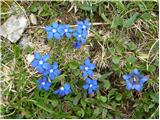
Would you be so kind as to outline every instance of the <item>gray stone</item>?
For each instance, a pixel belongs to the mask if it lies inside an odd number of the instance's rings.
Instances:
[[[27,36],[23,36],[20,40],[19,45],[21,46],[19,47],[26,48],[28,46],[32,47],[32,42],[30,42],[30,39],[32,39]]]
[[[32,14],[28,17],[30,17],[30,20],[33,25],[36,25],[37,23],[37,19],[35,15],[33,14]]]
[[[0,26],[0,35],[6,38],[13,43],[17,42],[20,38],[25,29],[28,25],[26,17],[23,15],[12,15],[11,17],[7,19],[7,20],[4,24]]]

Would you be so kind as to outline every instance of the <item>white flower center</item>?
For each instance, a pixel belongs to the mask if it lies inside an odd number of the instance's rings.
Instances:
[[[88,70],[90,68],[86,67],[85,66],[85,70]]]
[[[92,84],[90,84],[90,87],[92,87]]]
[[[54,72],[53,71],[53,69],[50,69],[50,73]]]
[[[69,30],[66,29],[63,31],[67,32]]]
[[[42,82],[42,85],[45,85],[45,82]]]
[[[56,31],[56,29],[52,29],[52,32],[55,33]]]
[[[78,37],[81,37],[81,35],[78,35]]]
[[[39,64],[42,65],[43,63],[42,59],[40,62],[39,60]]]
[[[85,29],[86,27],[84,24],[82,28]]]
[[[62,90],[64,90],[64,87],[59,88]]]

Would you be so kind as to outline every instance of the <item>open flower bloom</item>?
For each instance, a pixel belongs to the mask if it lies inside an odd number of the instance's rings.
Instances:
[[[40,53],[35,53],[34,55],[34,59],[31,63],[32,66],[36,68],[39,73],[43,73],[46,69],[49,69],[47,68],[51,65],[48,63],[47,64],[47,60],[51,57],[50,56],[49,54],[44,54],[44,56],[41,56]]]
[[[129,90],[134,90],[141,91],[143,89],[143,85],[148,79],[148,77],[140,74],[141,73],[137,70],[139,69],[135,69],[129,74],[123,75],[123,78],[126,82],[126,89]]]
[[[89,20],[85,19],[87,20],[81,21],[77,21],[77,25],[76,29],[81,30],[88,30],[90,28],[90,24]]]
[[[61,96],[67,95],[71,93],[71,86],[70,85],[66,83],[67,84],[63,84],[65,85],[59,88],[59,89],[54,91],[54,92],[52,93],[57,94]]]
[[[88,35],[88,31],[84,30],[80,30],[76,29],[73,34],[73,35],[77,40],[78,41],[82,43],[83,45],[86,41],[86,39]]]
[[[91,63],[90,62],[89,58],[87,58],[86,60],[85,58],[84,65],[81,65],[80,68],[81,69],[83,73],[83,77],[86,78],[88,76],[92,77],[94,74],[92,70],[95,68],[95,64]]]
[[[49,91],[51,84],[52,83],[48,82],[46,77],[44,77],[41,79],[36,81],[39,85],[38,89],[40,90],[44,89],[45,91]]]
[[[47,26],[44,28],[45,30],[48,34],[48,39],[56,38],[54,39],[59,40],[60,40],[62,36],[62,35],[59,31],[60,27],[61,27],[58,23],[54,22],[53,22],[51,26]]]
[[[71,38],[72,34],[72,33],[74,30],[69,27],[71,26],[66,24],[64,25],[60,25],[60,28],[59,26],[58,31],[61,35],[61,36],[65,35],[67,38]]]
[[[57,62],[52,65],[48,66],[47,70],[45,71],[43,75],[45,75],[43,76],[49,75],[49,77],[52,81],[56,76],[60,75],[61,71],[60,73],[60,70],[58,70],[58,63]]]
[[[83,89],[88,91],[88,94],[92,94],[93,92],[97,91],[98,87],[97,80],[93,80],[89,78],[86,79],[86,84],[83,85]]]

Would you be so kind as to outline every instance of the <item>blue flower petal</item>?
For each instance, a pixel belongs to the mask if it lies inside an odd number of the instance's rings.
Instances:
[[[43,29],[46,31],[47,31],[47,32],[52,30],[52,27],[51,26],[47,26]]]
[[[56,76],[60,75],[61,71],[57,69],[55,70],[54,71],[54,75]]]
[[[58,63],[56,61],[52,66],[53,69],[57,69],[58,67]]]
[[[87,59],[85,59],[84,63],[86,66],[90,65],[90,61],[88,57]]]
[[[81,39],[82,44],[86,43],[86,39],[82,38]]]
[[[67,32],[66,35],[67,38],[71,38],[71,34]]]
[[[53,32],[48,32],[48,36],[47,37],[48,39],[52,39],[53,37]]]
[[[141,84],[145,83],[149,78],[146,76],[144,76],[139,80]]]
[[[41,59],[41,57],[40,53],[36,53],[35,52],[34,57],[39,60]]]
[[[44,71],[45,70],[41,67],[43,66],[37,66],[36,68],[39,73],[43,73]]]
[[[52,24],[53,28],[57,28],[58,27],[58,23],[54,22]]]
[[[56,33],[55,32],[54,37],[55,39],[60,40],[61,38],[60,34]]]
[[[89,69],[94,69],[95,68],[95,64],[91,63],[89,65]]]
[[[133,69],[134,74],[139,75],[140,75],[140,74],[139,70],[135,68],[134,71]]]
[[[92,89],[88,89],[88,94],[92,94],[93,92],[93,90]]]
[[[47,76],[49,73],[49,71],[44,71],[43,74],[45,76]]]
[[[93,80],[93,85],[97,85],[97,80]]]
[[[51,74],[50,72],[49,77],[52,81],[55,77],[56,76],[52,73]]]
[[[37,60],[33,60],[31,63],[32,66],[35,67],[37,66],[39,61]]]
[[[131,90],[132,88],[132,83],[131,85],[130,81],[126,80],[126,88],[127,90]]]
[[[96,85],[92,86],[92,90],[96,91],[98,87],[99,86]]]
[[[130,75],[129,75],[125,74],[127,75],[123,75],[123,79],[125,80],[129,80],[131,78]]]
[[[39,84],[38,89],[41,90],[42,90],[43,86],[42,84]]]
[[[65,90],[69,90],[70,89],[70,85],[68,84],[64,84],[64,88]]]
[[[138,91],[141,91],[142,90],[142,86],[138,84],[134,85],[133,85],[132,89],[134,89]]]
[[[57,94],[58,94],[60,90],[58,90],[60,89],[56,90],[52,93]]]
[[[85,70],[82,75],[84,79],[85,78],[86,78],[88,74],[87,73]]]
[[[47,61],[50,57],[50,55],[48,54],[44,54],[43,59],[42,57],[43,61]]]
[[[91,70],[87,70],[88,75],[92,77],[94,74],[95,73]]]
[[[49,91],[51,84],[50,82],[45,82],[45,85],[42,87],[47,91]]]
[[[81,65],[80,64],[80,68],[83,72],[85,70],[85,66]]]
[[[81,87],[83,87],[83,89],[87,90],[89,88],[89,84],[85,84]]]
[[[44,63],[43,66],[44,69],[50,69],[50,64],[48,63]]]
[[[90,84],[92,83],[92,80],[89,78],[87,78],[86,81],[89,85]]]

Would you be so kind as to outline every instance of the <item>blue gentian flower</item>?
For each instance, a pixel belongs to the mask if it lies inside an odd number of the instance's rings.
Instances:
[[[76,29],[73,34],[73,35],[77,40],[77,41],[82,43],[83,45],[86,41],[86,39],[88,35],[88,31],[84,30],[82,30]]]
[[[58,63],[57,62],[52,65],[50,65],[49,69],[45,71],[43,75],[45,75],[43,76],[49,75],[49,77],[52,81],[56,76],[60,75],[60,70],[58,70]]]
[[[89,20],[85,20],[83,21],[77,21],[77,25],[76,29],[78,29],[78,31],[81,30],[88,30],[90,28],[90,24]]]
[[[55,22],[53,22],[51,26],[47,26],[44,28],[45,30],[48,34],[48,39],[50,39],[54,38],[58,40],[60,40],[63,34],[62,35],[59,31],[59,28],[60,30],[62,26]]]
[[[86,78],[88,76],[92,77],[94,74],[92,70],[95,68],[95,64],[91,63],[90,62],[89,58],[87,58],[86,60],[85,58],[84,65],[81,65],[80,68],[81,69],[83,73],[83,77]]]
[[[47,61],[50,57],[50,55],[48,54],[44,54],[43,58],[40,54],[41,53],[35,53],[34,55],[34,59],[31,63],[32,66],[36,68],[39,73],[43,73],[45,70],[49,69],[50,65],[51,64],[47,63]]]
[[[52,83],[48,82],[46,77],[43,77],[42,79],[35,81],[39,84],[38,89],[40,90],[44,89],[45,91],[49,91],[51,84]]]
[[[66,84],[68,83],[64,84],[65,85],[59,88],[59,89],[54,91],[54,92],[52,93],[57,94],[61,96],[67,95],[71,93],[71,88],[70,84]]]
[[[93,92],[97,91],[98,87],[97,80],[93,80],[89,78],[86,79],[86,84],[83,85],[83,89],[86,90],[88,90],[88,94],[92,94]]]
[[[77,49],[79,49],[81,47],[82,43],[78,41],[79,42],[72,42],[73,47]]]
[[[74,30],[70,28],[70,25],[64,24],[66,25],[61,25],[59,29],[58,30],[59,33],[61,33],[61,35],[65,35],[67,38],[71,38],[71,34],[73,31]]]
[[[140,74],[139,70],[138,69],[134,69],[130,74],[123,75],[123,78],[126,82],[126,89],[129,90],[134,90],[141,91],[143,89],[143,85],[148,79],[148,77]]]

